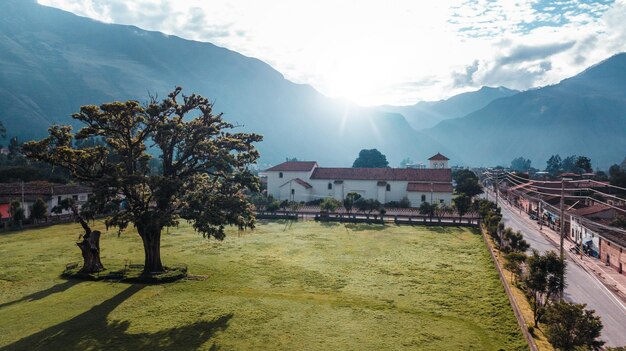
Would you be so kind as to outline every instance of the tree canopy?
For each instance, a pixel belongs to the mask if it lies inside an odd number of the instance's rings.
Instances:
[[[472,197],[483,193],[483,191],[478,178],[475,173],[470,170],[466,169],[461,169],[454,172],[453,177],[456,183],[456,194],[465,194],[470,197]]]
[[[122,198],[124,203],[106,221],[108,226],[124,227],[133,222],[143,242],[145,257],[144,274],[164,272],[160,254],[161,231],[164,227],[176,224],[180,217],[193,221],[194,228],[204,235],[220,239],[224,238],[224,227],[229,224],[244,228],[254,226],[253,209],[244,196],[244,190],[259,191],[258,179],[247,167],[260,156],[253,143],[261,141],[262,137],[256,134],[231,132],[236,126],[223,120],[222,115],[213,113],[213,106],[208,99],[195,94],[186,97],[179,86],[160,102],[153,96],[145,106],[136,101],[116,102],[95,106],[84,106],[72,117],[85,126],[74,135],[70,126],[55,126],[49,129],[50,136],[40,141],[27,143],[24,147],[25,154],[31,158],[67,168],[74,178],[93,185],[95,201],[101,209],[114,200]],[[96,145],[77,148],[72,141],[103,137],[106,146]],[[150,161],[153,157],[148,151],[148,146],[158,153],[162,166],[157,169],[150,168]]]
[[[551,344],[557,349],[566,351],[583,349],[588,350],[600,350],[605,343],[599,340],[603,326],[599,316],[596,316],[593,310],[587,310],[585,304],[579,304],[564,302],[558,302],[551,305],[547,308],[545,316],[546,328],[546,335]]]
[[[514,159],[511,163],[511,169],[518,172],[527,172],[531,167],[531,160],[520,156],[520,157]]]
[[[386,156],[376,149],[362,149],[359,153],[358,157],[354,162],[352,168],[384,168],[388,167],[389,163],[386,158]]]
[[[565,286],[565,263],[554,251],[550,251],[541,256],[537,250],[533,250],[533,254],[528,259],[528,274],[525,280],[530,303],[533,310],[535,327],[537,327],[538,323],[542,318],[545,312],[545,309],[549,304]]]

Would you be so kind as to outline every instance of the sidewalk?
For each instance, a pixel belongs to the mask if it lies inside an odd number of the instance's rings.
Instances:
[[[582,257],[578,254],[574,254],[569,250],[576,244],[566,237],[564,241],[564,252],[573,262],[579,265],[588,272],[597,276],[602,283],[606,286],[625,302],[626,302],[626,276],[619,273],[614,269],[605,265],[600,259],[584,255]],[[541,232],[545,237],[558,247],[560,242],[559,235],[557,232],[544,226]]]
[[[626,276],[617,272],[614,268],[608,267],[599,259],[584,255],[581,260],[580,255],[573,254],[570,250],[575,244],[568,237],[565,233],[564,248],[564,254],[573,262],[577,264],[589,273],[594,275],[610,290],[623,301],[626,302]],[[519,216],[525,221],[532,222],[542,234],[547,239],[555,246],[556,250],[558,250],[560,243],[559,233],[544,225],[540,231],[536,222],[530,220],[525,216]],[[519,209],[505,201],[501,202],[517,214]]]

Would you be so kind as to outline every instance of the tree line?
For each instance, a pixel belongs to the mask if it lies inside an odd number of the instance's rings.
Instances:
[[[600,350],[605,343],[599,339],[603,327],[599,316],[595,316],[595,311],[586,309],[586,305],[567,302],[563,301],[561,297],[566,284],[565,278],[566,262],[559,257],[556,252],[551,251],[541,254],[536,250],[532,250],[530,256],[526,253],[531,247],[524,239],[520,231],[515,232],[510,228],[505,228],[500,210],[490,200],[480,199],[477,205],[482,224],[495,243],[497,248],[504,254],[505,263],[504,268],[512,273],[511,282],[524,292],[533,312],[533,326],[529,326],[529,332],[533,334],[535,328],[543,328],[544,333],[551,344],[558,350],[576,350],[583,349]]]

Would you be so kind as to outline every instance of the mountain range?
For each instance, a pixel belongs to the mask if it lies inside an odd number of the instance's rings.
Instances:
[[[452,165],[507,165],[516,156],[531,158],[535,167],[541,168],[552,153],[588,155],[598,165],[606,167],[623,159],[626,148],[626,54],[617,55],[557,85],[521,92],[502,88],[484,88],[436,102],[421,102],[412,106],[385,106],[366,108],[324,96],[310,86],[291,82],[266,63],[208,43],[187,40],[130,26],[106,24],[40,5],[32,0],[4,0],[0,17],[0,119],[7,128],[9,136],[17,135],[22,141],[43,137],[51,124],[72,124],[71,115],[83,105],[130,99],[146,101],[149,94],[164,96],[176,86],[183,86],[185,94],[198,93],[214,101],[216,111],[224,112],[224,119],[241,125],[240,129],[264,134],[264,141],[258,145],[263,164],[275,164],[289,157],[317,161],[324,166],[350,166],[361,149],[378,148],[396,166],[405,156],[421,162],[438,151],[450,157]]]
[[[493,101],[500,98],[508,97],[516,94],[520,92],[503,87],[483,87],[477,91],[462,93],[441,101],[421,101],[416,104],[407,106],[396,106],[386,105],[379,108],[382,111],[399,113],[403,115],[414,129],[419,130],[433,127],[443,120],[462,117],[470,113],[478,110],[484,107]]]

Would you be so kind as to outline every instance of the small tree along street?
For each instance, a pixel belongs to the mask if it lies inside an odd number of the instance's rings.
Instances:
[[[22,150],[28,157],[67,168],[76,179],[94,186],[95,202],[101,211],[114,200],[123,198],[123,203],[106,221],[108,226],[126,227],[130,223],[134,224],[143,243],[145,257],[144,274],[164,272],[160,251],[161,235],[163,227],[174,225],[180,217],[193,221],[193,227],[205,236],[224,239],[224,226],[229,224],[244,228],[254,226],[253,209],[243,195],[243,190],[259,191],[258,179],[246,168],[260,156],[253,144],[262,140],[261,135],[231,132],[236,126],[222,120],[222,114],[213,114],[213,106],[208,99],[198,95],[184,96],[181,88],[177,88],[160,102],[154,96],[144,107],[136,101],[116,102],[95,106],[84,106],[72,117],[86,126],[74,135],[70,126],[55,126],[50,129],[50,135],[41,141],[27,143]],[[96,145],[80,148],[74,147],[73,140],[83,140],[91,138],[103,138],[106,146]],[[149,167],[152,157],[147,148],[157,152],[162,162],[162,167]]]

